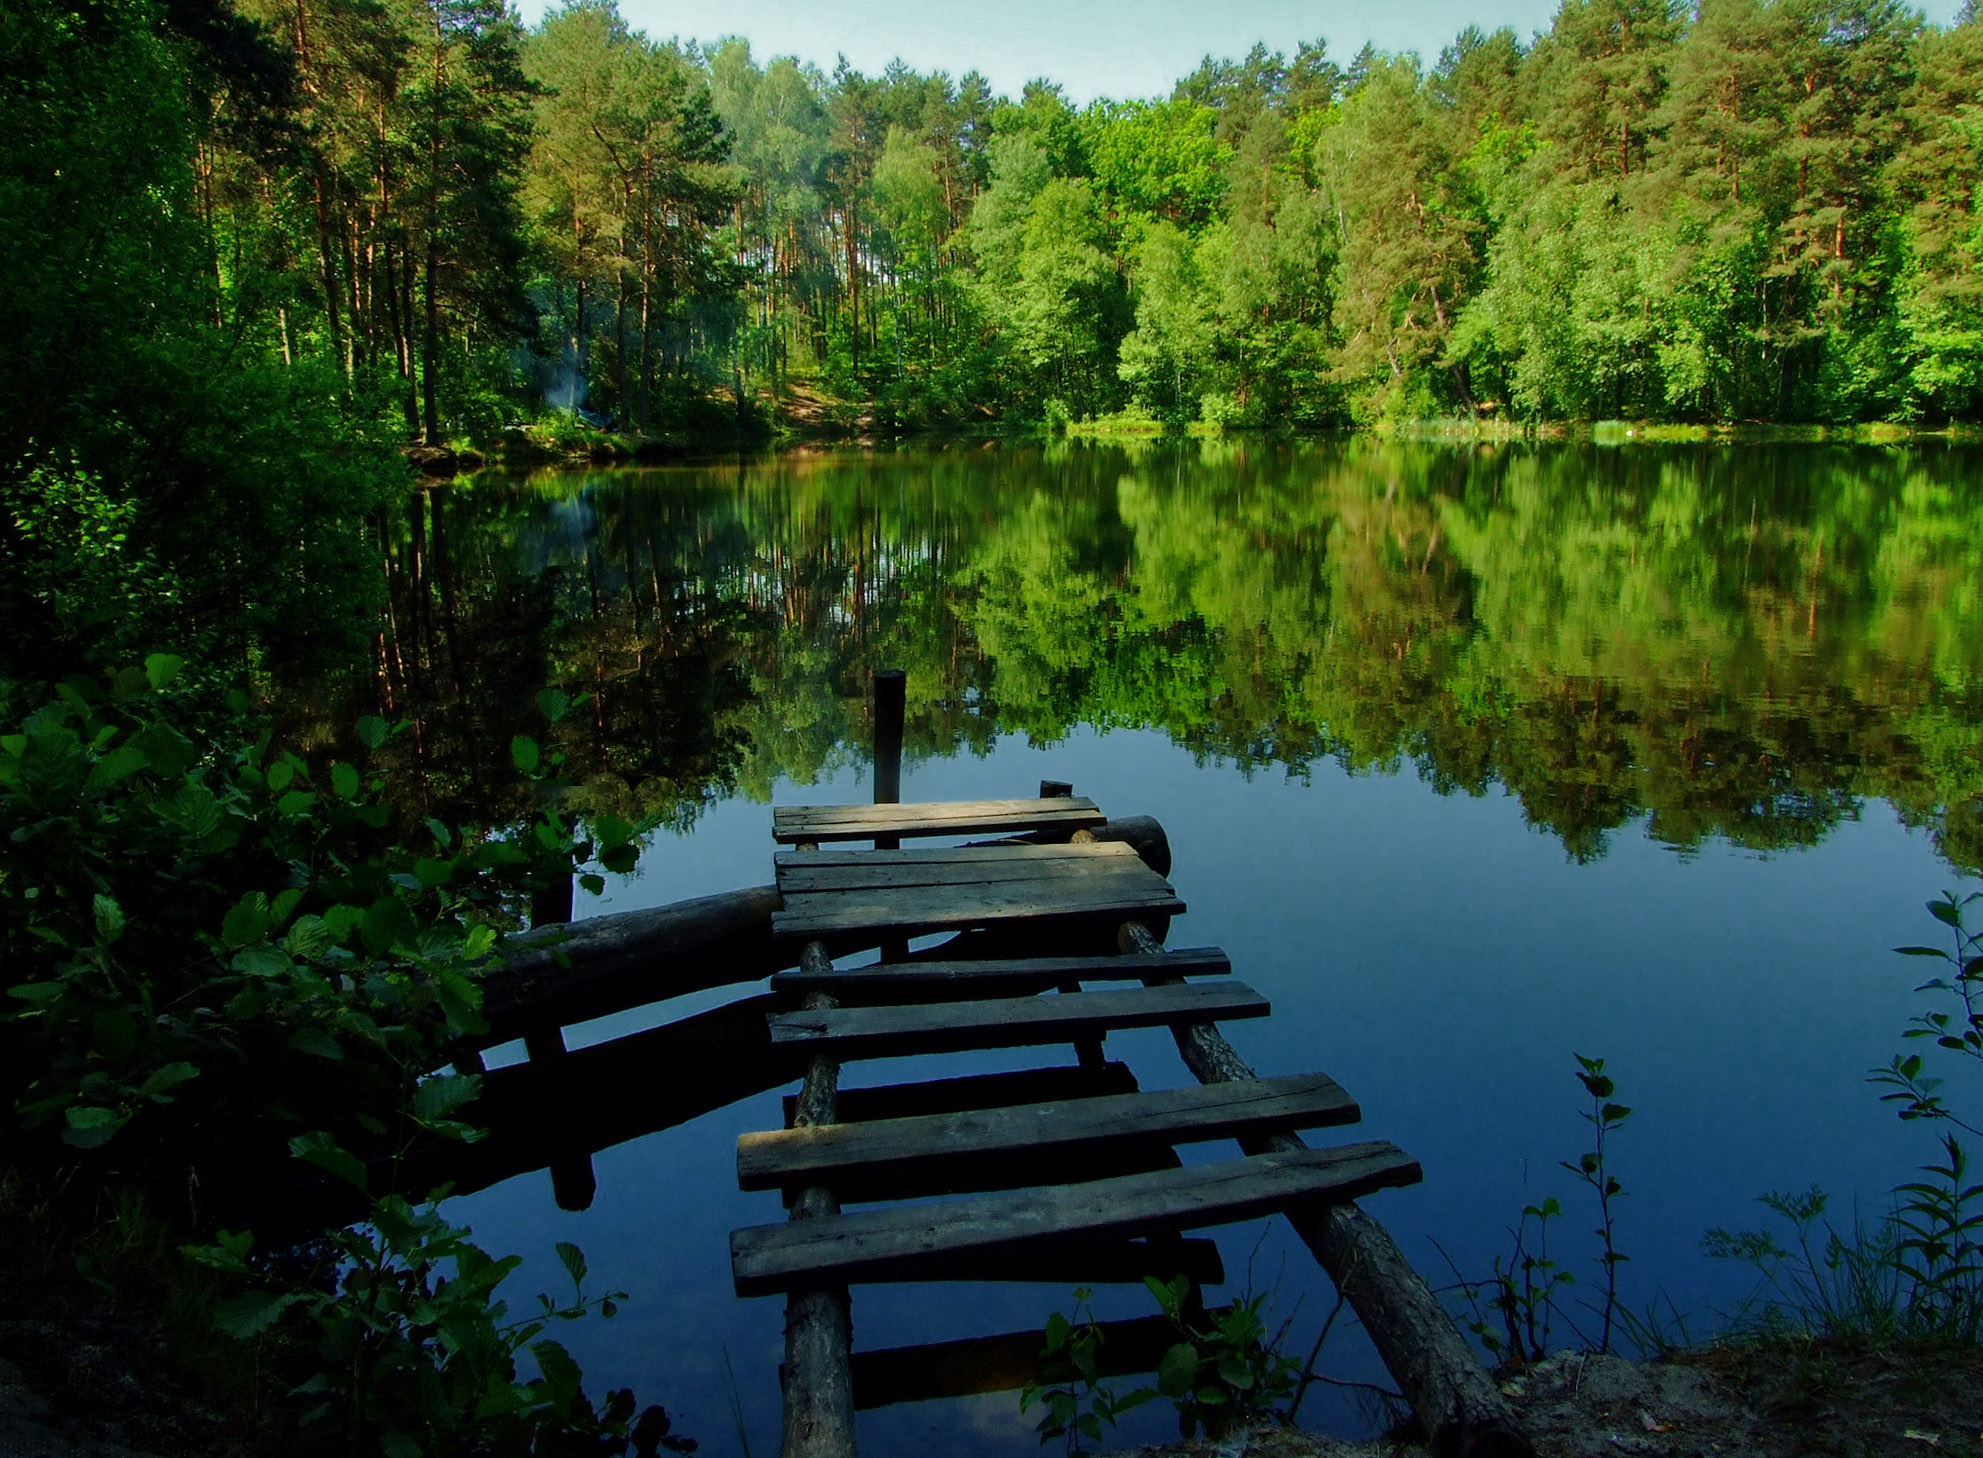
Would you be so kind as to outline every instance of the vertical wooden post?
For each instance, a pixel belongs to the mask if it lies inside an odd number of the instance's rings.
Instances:
[[[1290,1223],[1360,1319],[1385,1365],[1414,1410],[1435,1458],[1534,1458],[1534,1450],[1499,1389],[1437,1299],[1380,1222],[1349,1201],[1313,1210],[1289,1210]],[[1202,1084],[1256,1080],[1259,1075],[1239,1057],[1215,1024],[1203,1023],[1173,1027],[1174,1040],[1187,1067]],[[1291,1151],[1308,1147],[1298,1134],[1277,1133],[1239,1141],[1247,1153]],[[1118,936],[1123,952],[1158,952],[1162,944],[1138,921],[1124,922]]]
[[[851,1369],[852,1325],[848,1289],[843,1285],[794,1290],[787,1298],[781,1458],[855,1458],[857,1451]],[[793,1128],[837,1123],[838,1062],[824,1053],[812,1056],[792,1116]],[[792,1202],[789,1219],[796,1221],[838,1214],[838,1201],[829,1186],[802,1187]],[[807,942],[801,954],[802,971],[815,974],[829,973],[833,967],[822,943]],[[828,1010],[836,1004],[828,994],[814,992],[804,1002],[808,1010]]]
[[[559,1208],[570,1211],[588,1210],[596,1194],[596,1174],[589,1154],[577,1153],[554,1160],[549,1167],[555,1201]],[[568,874],[537,888],[532,897],[531,926],[564,925],[572,920],[574,905],[572,877]],[[554,1025],[533,1030],[524,1036],[526,1051],[531,1062],[545,1065],[568,1056],[561,1028]]]
[[[906,698],[906,672],[898,669],[876,670],[873,676],[874,716],[873,767],[873,804],[899,804]],[[876,839],[876,849],[899,849],[899,838],[888,837]]]
[[[1080,1067],[1099,1070],[1106,1065],[1106,1057],[1103,1039],[1099,1036],[1075,1041],[1074,1046]],[[1043,779],[1040,783],[1039,795],[1041,799],[1070,798],[1073,794],[1072,782]],[[1077,979],[1060,983],[1057,990],[1063,993],[1078,993],[1082,988]],[[1092,840],[1093,836],[1079,830],[1073,838]]]
[[[880,669],[873,673],[874,721],[873,766],[873,804],[899,804],[906,703],[906,671],[897,669]],[[878,952],[882,961],[900,961],[908,956],[907,938],[883,940]],[[900,848],[898,836],[877,836],[873,846],[880,851]]]

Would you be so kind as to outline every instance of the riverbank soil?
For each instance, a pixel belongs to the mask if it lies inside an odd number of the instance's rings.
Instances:
[[[1908,1350],[1807,1342],[1776,1341],[1705,1349],[1658,1362],[1633,1362],[1610,1356],[1564,1355],[1505,1380],[1504,1389],[1533,1437],[1540,1458],[1833,1458],[1983,1458],[1983,1348]],[[1221,1443],[1199,1441],[1139,1450],[1146,1458],[1428,1458],[1422,1445],[1401,1439],[1351,1444],[1286,1429],[1264,1428]]]

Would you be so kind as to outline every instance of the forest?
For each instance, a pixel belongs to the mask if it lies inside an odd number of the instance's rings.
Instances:
[[[1966,423],[1983,405],[1983,227],[1974,193],[1983,134],[1983,30],[1971,8],[1942,29],[1892,0],[1567,0],[1544,35],[1464,32],[1433,61],[1367,51],[1339,65],[1321,43],[1206,62],[1165,97],[1073,106],[1050,81],[997,97],[982,78],[760,60],[740,38],[700,47],[641,35],[605,0],[566,4],[528,31],[496,0],[50,0],[0,15],[0,130],[0,266],[4,631],[14,673],[45,680],[101,648],[124,663],[162,638],[236,660],[348,653],[333,605],[375,596],[371,517],[402,488],[407,442],[499,452],[531,441],[753,439],[792,423],[871,436],[925,429],[1048,429],[1085,422],[1331,429],[1419,419]]]

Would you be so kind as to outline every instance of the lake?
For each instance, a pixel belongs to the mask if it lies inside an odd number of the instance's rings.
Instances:
[[[1489,1274],[1525,1204],[1562,1199],[1550,1253],[1578,1276],[1570,1306],[1599,1289],[1593,1201],[1559,1164],[1588,1147],[1574,1055],[1603,1057],[1633,1115],[1613,1140],[1626,1303],[1705,1332],[1752,1287],[1748,1273],[1699,1254],[1703,1231],[1766,1224],[1757,1195],[1823,1186],[1846,1224],[1937,1152],[1929,1130],[1899,1122],[1865,1075],[1900,1049],[1919,968],[1888,949],[1936,937],[1921,903],[1983,862],[1983,456],[1954,446],[1419,444],[1364,440],[1307,444],[1244,440],[791,455],[676,468],[481,475],[421,496],[390,551],[393,607],[375,665],[306,705],[325,727],[378,707],[421,723],[399,746],[436,813],[521,814],[507,749],[545,683],[594,696],[555,731],[582,810],[662,818],[640,872],[578,902],[581,917],[769,881],[771,805],[868,799],[866,682],[882,666],[909,673],[905,800],[1024,795],[1060,778],[1116,815],[1153,814],[1168,828],[1185,915],[1171,943],[1222,946],[1276,1011],[1227,1032],[1263,1074],[1326,1069],[1362,1102],[1367,1137],[1394,1139],[1425,1165],[1425,1183],[1367,1202],[1434,1284]],[[620,1317],[561,1330],[597,1389],[631,1383],[714,1455],[776,1450],[782,1303],[730,1295],[727,1232],[781,1217],[776,1197],[736,1191],[734,1138],[782,1122],[774,1093],[602,1153],[593,1208],[562,1213],[541,1171],[456,1202],[488,1248],[527,1255],[517,1294],[555,1287],[554,1240],[580,1243],[598,1280],[632,1293]],[[1038,1328],[1072,1301],[1065,1286],[857,1287],[860,1349]],[[1277,1220],[1221,1233],[1231,1291],[1263,1291],[1293,1353],[1305,1355],[1333,1300],[1309,1255]],[[1025,1453],[1036,1445],[1012,1395],[867,1414],[870,1452]],[[1111,1038],[1148,1088],[1190,1083],[1166,1034]],[[856,1066],[847,1084],[1024,1065],[1018,1054]],[[736,988],[571,1030],[574,1047],[734,999]],[[1310,1394],[1305,1422],[1353,1431],[1366,1405],[1340,1388]],[[1341,1322],[1323,1369],[1349,1382],[1382,1375]],[[1102,1317],[1153,1311],[1142,1290],[1101,1290]],[[1125,1437],[1161,1437],[1168,1406],[1150,1405]]]

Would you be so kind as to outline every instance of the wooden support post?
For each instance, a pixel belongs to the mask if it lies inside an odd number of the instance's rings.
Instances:
[[[876,670],[873,676],[874,712],[873,769],[873,803],[878,804],[900,803],[901,768],[906,707],[906,672],[898,669]],[[877,849],[899,849],[899,838],[876,838]]]
[[[1074,1045],[1079,1066],[1089,1069],[1099,1069],[1107,1063],[1103,1037],[1078,1040]],[[1040,797],[1044,799],[1069,798],[1073,796],[1073,785],[1069,782],[1043,779],[1040,783]],[[1060,983],[1058,990],[1063,993],[1077,993],[1082,989],[1078,979]],[[1092,841],[1094,837],[1086,831],[1077,831],[1071,839]]]
[[[549,1167],[555,1201],[559,1208],[568,1211],[588,1210],[596,1195],[597,1181],[590,1154],[581,1152],[554,1160]],[[569,874],[538,888],[532,897],[531,918],[533,928],[570,923],[573,913],[573,881]],[[553,1025],[529,1031],[524,1038],[527,1055],[533,1063],[547,1063],[568,1055],[561,1027]]]
[[[901,765],[906,707],[906,671],[897,669],[882,669],[873,674],[874,716],[873,770],[873,803],[878,804],[900,804]],[[905,960],[908,954],[908,941],[905,937],[885,940],[879,948],[880,959],[885,962]],[[899,836],[877,836],[873,843],[877,850],[900,849]]]
[[[1318,1212],[1289,1212],[1290,1223],[1357,1314],[1394,1379],[1411,1404],[1436,1458],[1534,1458],[1534,1449],[1490,1376],[1435,1296],[1381,1224],[1352,1203],[1340,1203]],[[1208,1084],[1258,1079],[1214,1024],[1176,1026],[1173,1033],[1182,1059],[1199,1082]],[[1161,952],[1161,944],[1140,922],[1125,922],[1119,932],[1122,951]],[[1247,1154],[1308,1148],[1298,1134],[1282,1133],[1240,1141]]]
[[[792,1291],[787,1302],[781,1458],[853,1458],[857,1451],[853,1397],[851,1307],[846,1285]],[[792,1128],[835,1123],[838,1116],[838,1062],[823,1053],[812,1057],[791,1116]],[[840,1206],[830,1187],[810,1185],[799,1190],[791,1203],[789,1219],[796,1221],[836,1215]],[[824,975],[833,968],[822,942],[807,942],[801,954],[801,970]],[[830,1010],[837,1004],[827,993],[812,993],[805,999],[806,1010]]]

